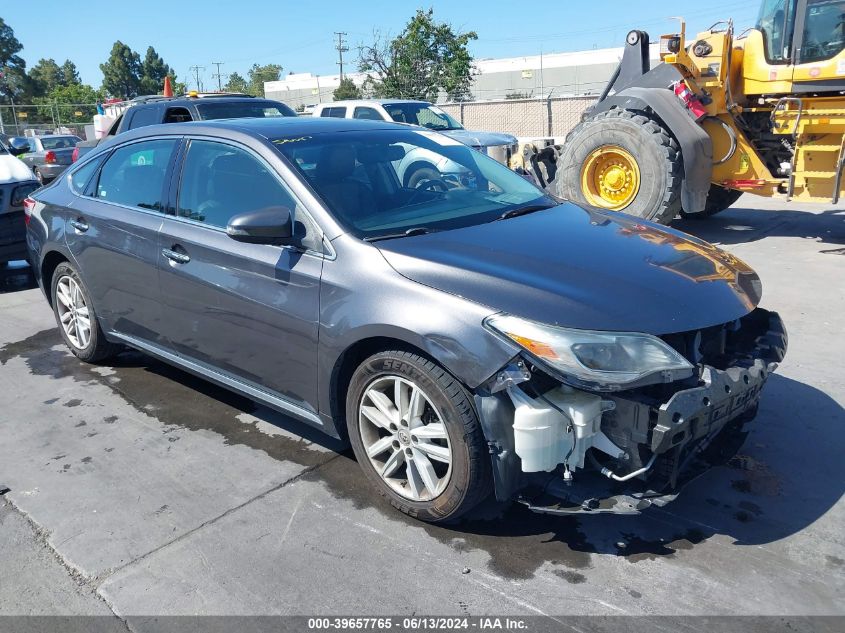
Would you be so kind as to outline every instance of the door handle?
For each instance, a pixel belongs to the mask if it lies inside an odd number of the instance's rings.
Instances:
[[[84,220],[80,219],[74,219],[69,221],[69,224],[75,229],[80,232],[84,232],[88,230],[89,226]]]
[[[183,253],[170,249],[164,248],[166,249],[162,249],[162,254],[167,258],[175,263],[184,264],[190,262],[190,256],[185,253]]]

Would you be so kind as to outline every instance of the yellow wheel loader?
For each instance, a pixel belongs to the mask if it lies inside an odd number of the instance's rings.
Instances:
[[[704,218],[727,208],[744,192],[804,201],[836,203],[843,192],[843,169],[845,165],[845,0],[764,0],[756,27],[735,35],[732,22],[718,23],[687,43],[683,21],[679,33],[660,37],[660,64],[650,69],[648,33],[636,30],[629,32],[620,65],[598,101],[569,134],[546,179],[555,178],[548,186],[557,195],[583,204],[620,211],[665,224],[678,216]]]

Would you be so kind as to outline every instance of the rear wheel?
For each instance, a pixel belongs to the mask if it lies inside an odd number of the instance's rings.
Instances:
[[[680,212],[681,158],[677,144],[665,128],[657,121],[643,114],[627,110],[613,109],[599,114],[575,128],[565,143],[559,164],[559,171],[553,186],[559,196],[580,204],[619,211],[665,224],[669,223]]]
[[[687,213],[681,209],[680,216],[686,219],[705,219],[725,210],[735,203],[742,195],[741,191],[734,190],[725,188],[712,183],[708,193],[705,209],[701,212],[697,213]]]
[[[107,341],[99,325],[88,291],[76,269],[68,263],[62,263],[57,266],[54,272],[51,287],[54,312],[63,339],[74,355],[86,362],[97,362],[103,360],[116,353],[119,348]]]
[[[370,357],[361,364],[353,375],[348,389],[346,412],[349,437],[356,456],[368,479],[400,511],[425,521],[438,522],[457,518],[479,503],[490,491],[490,470],[484,437],[468,393],[456,379],[432,361],[407,351],[385,351]]]

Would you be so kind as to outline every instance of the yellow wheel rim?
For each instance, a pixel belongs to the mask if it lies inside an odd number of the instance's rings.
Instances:
[[[635,198],[640,188],[640,172],[637,162],[629,152],[617,145],[604,145],[595,150],[586,158],[581,171],[581,188],[588,203],[594,206],[615,210],[625,209]]]

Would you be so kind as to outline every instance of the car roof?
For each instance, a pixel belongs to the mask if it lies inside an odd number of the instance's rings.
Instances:
[[[422,104],[431,105],[431,102],[420,100],[398,99],[363,99],[359,100],[344,100],[336,101],[324,104],[320,104],[317,106],[322,108],[336,106],[365,105],[379,104],[379,105],[404,103],[415,104]]]
[[[409,126],[391,122],[356,119],[326,118],[318,118],[307,116],[295,117],[244,118],[160,124],[142,127],[122,134],[114,138],[127,140],[160,135],[196,134],[225,137],[244,133],[254,137],[270,139],[294,135],[307,135],[328,134],[349,131],[359,131],[385,129],[399,129],[407,131]]]

